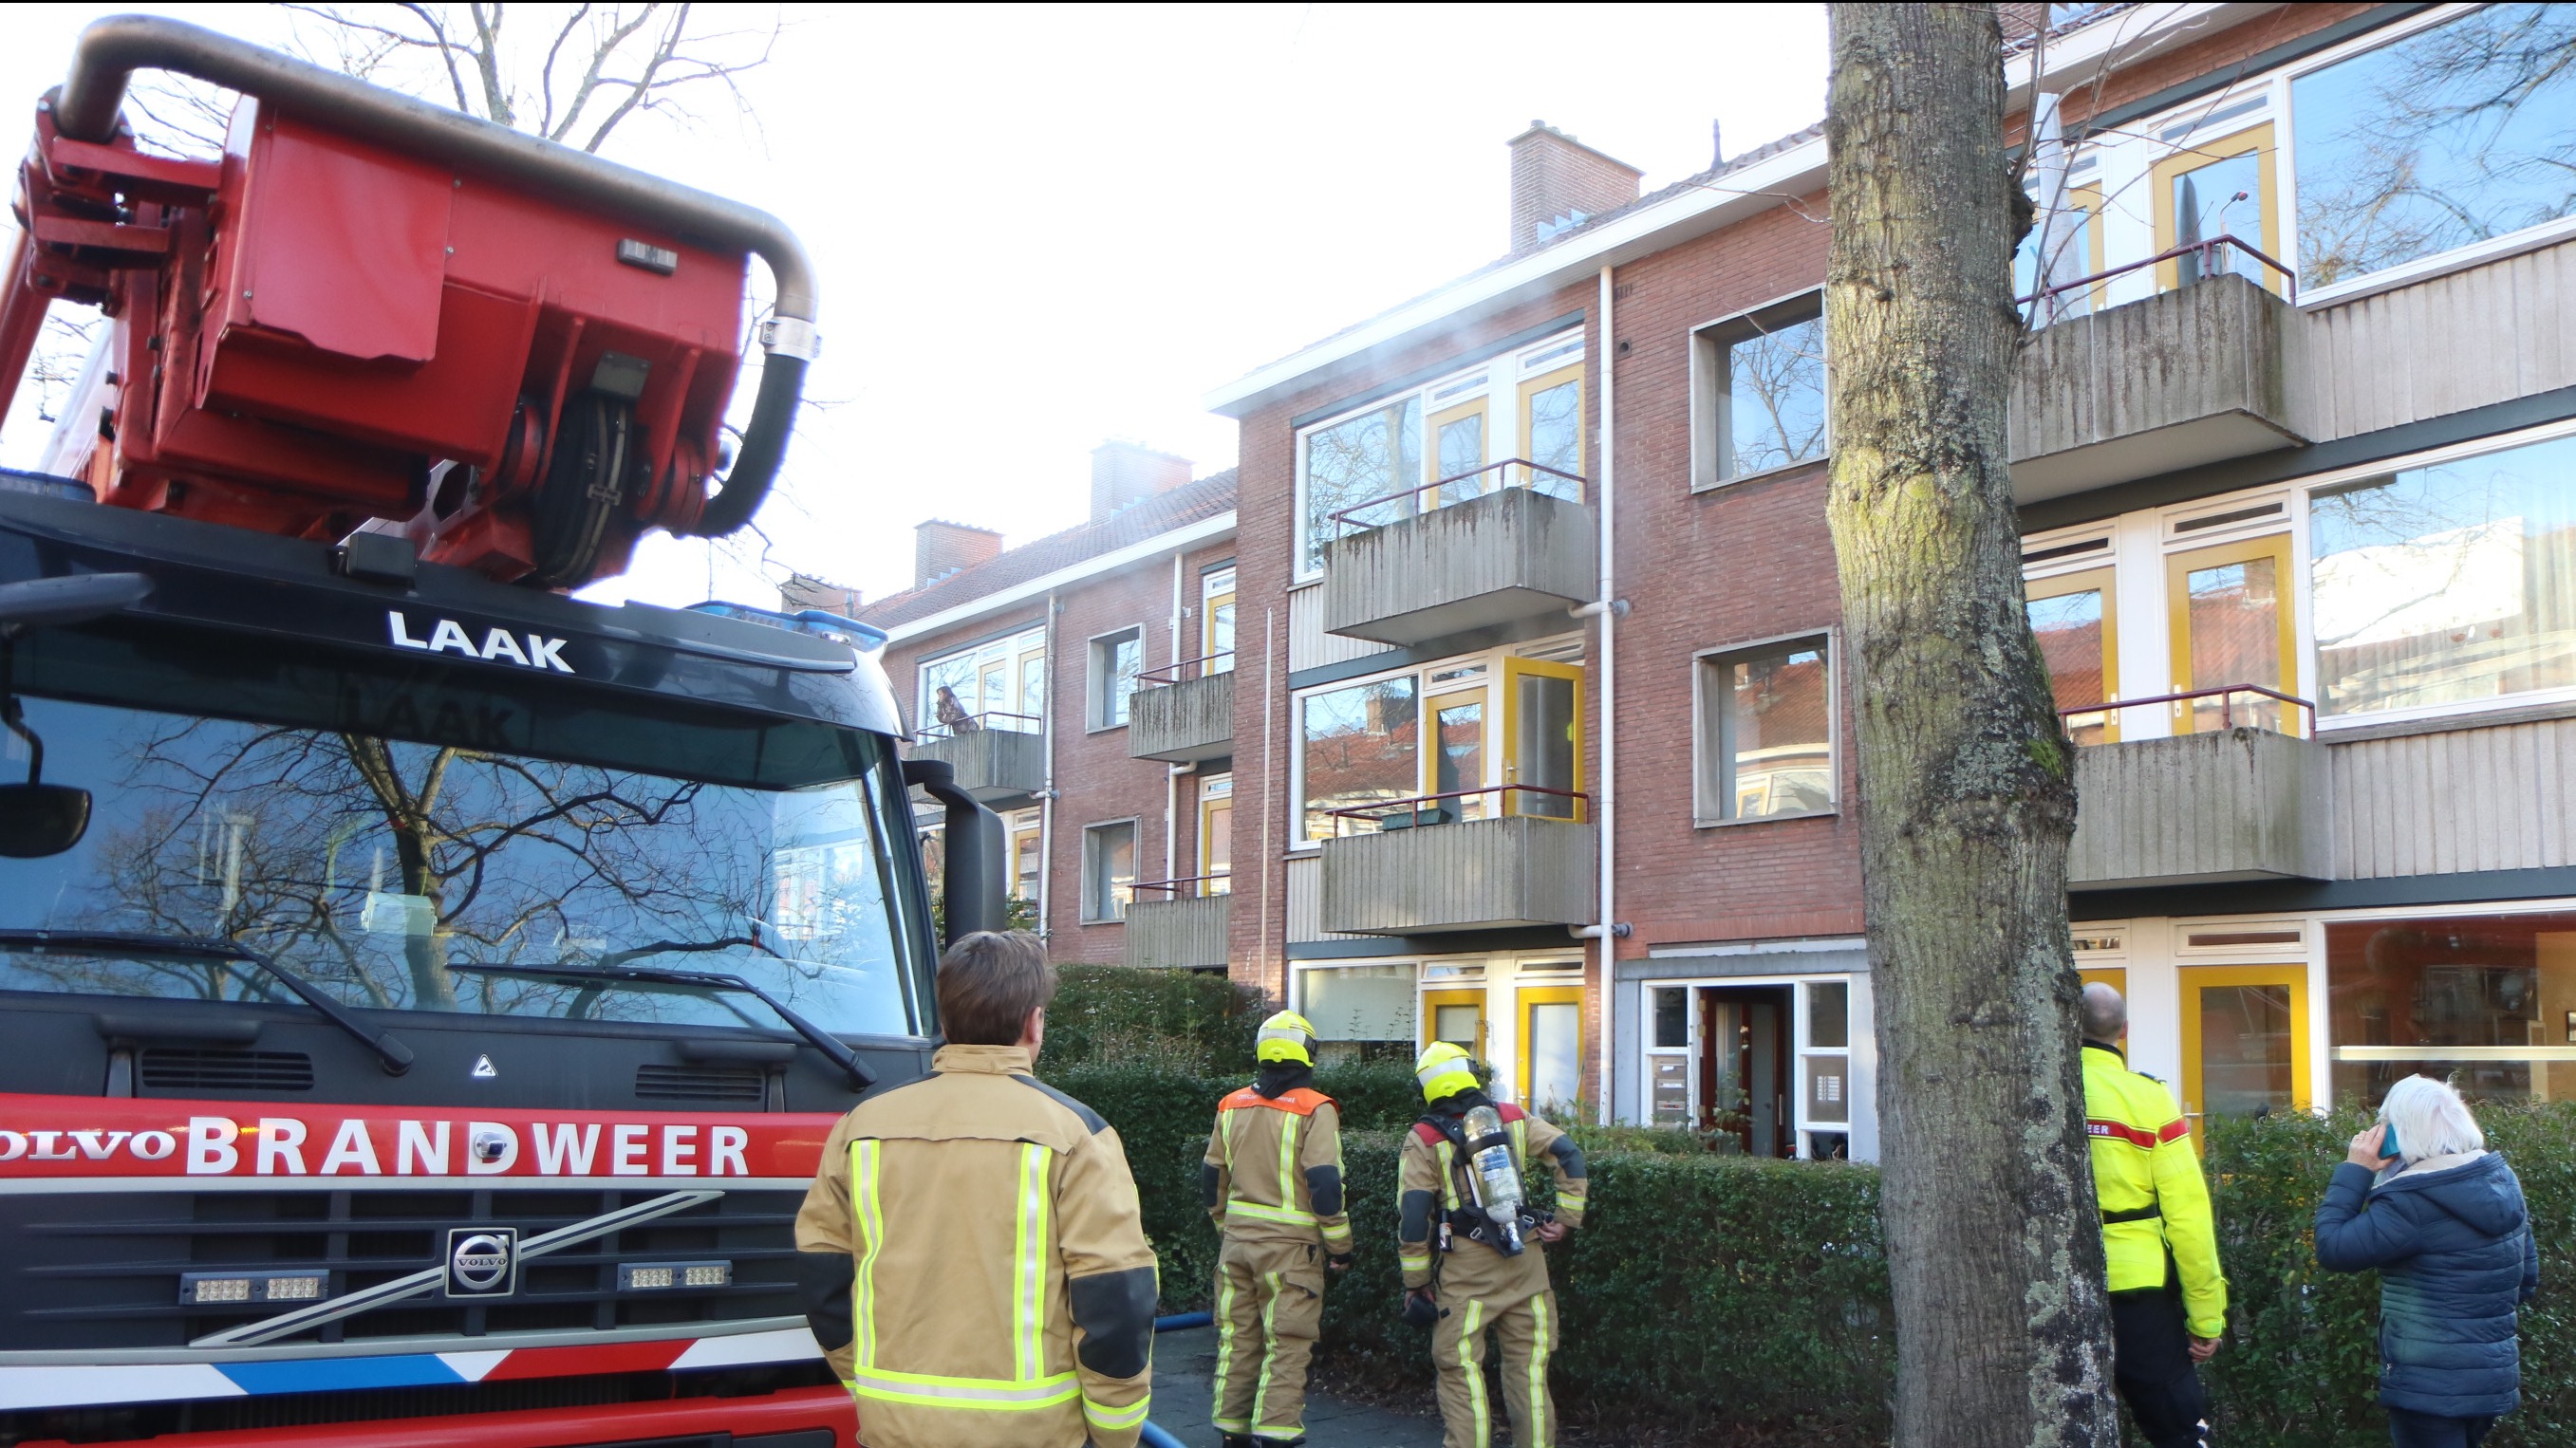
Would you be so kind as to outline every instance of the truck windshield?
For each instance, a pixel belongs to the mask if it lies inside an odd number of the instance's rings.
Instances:
[[[364,729],[256,722],[62,698],[23,697],[27,720],[47,742],[46,779],[92,790],[95,813],[83,842],[60,857],[0,861],[0,926],[218,938],[257,948],[351,1006],[674,1024],[780,1026],[756,998],[737,992],[453,969],[449,965],[654,966],[741,974],[834,1034],[923,1035],[927,929],[907,881],[916,867],[886,743],[867,733],[811,724],[635,720],[595,702],[525,696],[460,701],[452,682],[337,676],[318,700],[348,717],[379,717],[407,688],[441,695],[459,723],[446,743]],[[247,965],[138,952],[19,949],[0,955],[0,988],[185,999],[294,1000],[273,977]],[[566,759],[464,742],[479,732],[493,746],[532,734],[568,745]],[[705,768],[633,767],[698,753]]]

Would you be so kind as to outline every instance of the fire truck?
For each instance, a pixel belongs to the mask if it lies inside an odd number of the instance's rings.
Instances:
[[[0,1446],[155,1440],[176,1445],[851,1445],[856,1422],[802,1315],[791,1224],[829,1125],[867,1090],[927,1069],[937,934],[912,795],[945,814],[944,927],[956,933],[999,923],[1000,827],[934,764],[906,764],[877,631],[825,613],[587,604],[569,591],[619,570],[646,530],[713,537],[745,525],[778,471],[818,333],[815,276],[798,239],[770,215],[165,18],[117,17],[90,27],[37,118],[14,198],[20,233],[0,287],[0,369],[20,378],[52,303],[97,307],[104,332],[36,470],[0,476]],[[240,97],[220,156],[179,158],[140,149],[122,114],[132,74],[190,75]],[[738,436],[724,419],[755,339],[758,394]],[[754,328],[744,300],[756,256],[776,300]]]

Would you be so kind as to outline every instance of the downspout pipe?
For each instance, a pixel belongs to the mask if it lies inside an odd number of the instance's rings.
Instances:
[[[160,16],[118,15],[91,23],[78,40],[69,76],[50,101],[58,130],[75,139],[105,144],[116,136],[131,76],[139,69],[159,69],[195,78],[281,106],[347,135],[534,191],[543,197],[668,229],[712,248],[760,256],[776,287],[773,317],[760,332],[765,358],[754,409],[737,457],[693,529],[702,536],[723,536],[745,525],[767,493],[783,460],[807,369],[819,352],[819,295],[813,259],[784,223],[766,211],[676,183],[566,146],[379,87],[204,28]]]
[[[1601,1042],[1598,1095],[1598,1123],[1606,1127],[1612,1122],[1613,1040],[1616,940],[1628,932],[1617,921],[1614,906],[1616,842],[1616,621],[1624,609],[1615,590],[1615,333],[1613,267],[1605,264],[1599,271],[1598,297],[1600,352],[1599,375],[1599,600],[1600,682],[1598,713],[1601,745],[1600,774],[1594,793],[1599,829],[1599,931]]]

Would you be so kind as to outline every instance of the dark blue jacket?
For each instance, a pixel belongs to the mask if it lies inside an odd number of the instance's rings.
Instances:
[[[2518,1405],[2517,1305],[2532,1298],[2537,1286],[2537,1249],[2519,1182],[2500,1156],[2490,1153],[2442,1170],[2410,1170],[2373,1187],[2373,1172],[2348,1162],[2337,1166],[2314,1221],[2318,1263],[2331,1271],[2381,1271],[2380,1402],[2391,1407],[2450,1417],[2501,1416]]]

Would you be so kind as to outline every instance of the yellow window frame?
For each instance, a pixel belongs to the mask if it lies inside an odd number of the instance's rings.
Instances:
[[[1431,414],[1425,420],[1422,448],[1425,486],[1440,483],[1447,475],[1439,456],[1439,441],[1442,428],[1471,416],[1483,418],[1480,456],[1476,462],[1481,466],[1497,460],[1493,456],[1494,431],[1487,395],[1481,395]],[[1480,478],[1473,482],[1476,493],[1464,492],[1464,485],[1452,485],[1432,494],[1423,510],[1449,505],[1453,491],[1459,501],[1493,491],[1497,483]]]
[[[2288,989],[2291,1045],[2292,1110],[2304,1112],[2311,1108],[2309,1022],[2307,996],[2308,972],[2305,965],[2280,964],[2255,966],[2178,966],[2182,1046],[2182,1103],[2196,1149],[2205,1151],[2205,1113],[2199,990],[2249,986],[2283,986]]]
[[[2115,566],[2107,566],[2027,581],[2025,590],[2027,602],[2035,602],[2096,590],[2102,597],[2103,700],[2107,701],[2118,699],[2117,611],[2115,589]],[[2108,708],[2100,713],[2104,743],[2119,741],[2120,710]],[[2074,721],[2091,717],[2080,715],[2064,720],[2070,731],[2079,725]]]
[[[1586,461],[1580,441],[1588,436],[1588,396],[1584,387],[1584,362],[1579,361],[1521,381],[1516,392],[1516,456],[1526,461],[1533,459],[1531,402],[1537,394],[1571,382],[1576,388],[1578,456],[1574,473],[1583,474]],[[1576,490],[1580,501],[1582,490],[1564,479],[1555,479],[1567,488]],[[1524,484],[1538,484],[1539,476],[1532,473],[1524,478]]]
[[[1428,990],[1422,993],[1419,1020],[1420,1047],[1426,1048],[1441,1038],[1436,1034],[1439,1009],[1444,1006],[1473,1006],[1476,1012],[1475,1038],[1467,1053],[1478,1061],[1485,1060],[1488,1035],[1487,991],[1482,987],[1464,989]]]
[[[2249,154],[2257,155],[2258,179],[2259,244],[2267,257],[2281,258],[2275,134],[2273,125],[2267,122],[2218,140],[2181,149],[2150,167],[2156,250],[2161,253],[2177,245],[2178,219],[2172,197],[2174,179],[2211,163]],[[2179,285],[2178,259],[2168,259],[2156,265],[2158,289],[2170,291]],[[2261,269],[2263,286],[2279,295],[2284,290],[2283,277],[2266,266]]]
[[[1222,811],[1227,817],[1226,841],[1230,869],[1231,813],[1234,803],[1231,775],[1209,777],[1201,781],[1198,805],[1198,871],[1197,894],[1202,896],[1230,894],[1231,880],[1214,878],[1217,862],[1214,849],[1217,833],[1212,827],[1213,817]],[[1211,794],[1210,790],[1220,782],[1227,786],[1224,795]]]
[[[1536,1007],[1552,1004],[1573,1004],[1577,1009],[1576,1059],[1578,1079],[1586,1056],[1586,1037],[1581,1018],[1584,989],[1578,985],[1566,986],[1524,987],[1517,990],[1517,1021],[1520,1044],[1518,1073],[1519,1101],[1526,1108],[1536,1110],[1540,1104],[1533,1099],[1534,1017]]]
[[[2268,558],[2274,561],[2279,601],[2277,622],[2279,674],[2265,686],[2289,695],[2298,693],[2297,604],[2300,591],[2292,573],[2290,535],[2285,532],[2167,554],[2168,631],[2171,692],[2184,693],[2207,686],[2263,682],[2233,679],[2199,682],[2192,673],[2188,576],[2193,571]],[[2175,734],[2192,733],[2194,701],[2178,701],[2169,706]],[[2306,711],[2280,705],[2284,731],[2304,736],[2307,726]]]
[[[1236,571],[1230,566],[1203,576],[1200,621],[1200,653],[1202,660],[1212,660],[1217,652],[1215,633],[1215,621],[1218,608],[1237,603]],[[1226,672],[1232,670],[1233,662],[1229,656],[1220,668],[1212,662],[1202,662],[1200,671],[1203,676],[1210,672]],[[1219,578],[1226,580],[1221,591],[1213,591]],[[1235,623],[1239,632],[1240,618]]]
[[[1504,659],[1501,680],[1503,696],[1502,784],[1520,783],[1521,763],[1519,756],[1521,679],[1530,675],[1570,680],[1573,686],[1572,729],[1572,790],[1579,794],[1584,790],[1586,745],[1583,671],[1580,666],[1541,660],[1513,657]],[[1538,813],[1527,809],[1518,790],[1503,796],[1503,814]],[[1572,819],[1588,819],[1587,801],[1569,801],[1574,807]]]
[[[1483,707],[1480,726],[1485,733],[1480,747],[1482,771],[1478,779],[1460,782],[1462,790],[1488,786],[1494,767],[1492,762],[1497,756],[1496,721],[1489,684],[1478,684],[1426,697],[1420,711],[1420,743],[1417,752],[1420,768],[1420,792],[1424,797],[1440,793],[1438,720],[1441,709],[1471,702]],[[1489,802],[1482,794],[1459,799],[1455,806],[1461,821],[1487,817]],[[1435,802],[1434,809],[1447,802]]]

